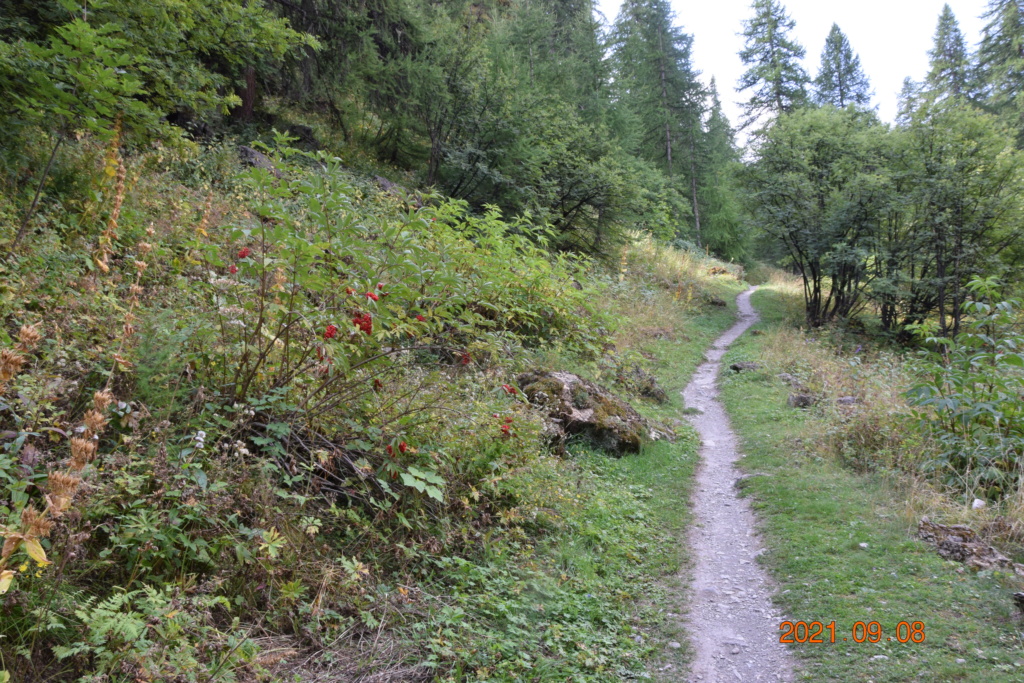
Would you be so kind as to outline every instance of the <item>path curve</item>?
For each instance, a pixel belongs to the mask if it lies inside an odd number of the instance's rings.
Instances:
[[[735,483],[742,474],[734,465],[740,456],[735,435],[718,396],[716,382],[722,359],[729,345],[759,319],[749,300],[757,287],[752,287],[737,297],[739,321],[715,342],[683,393],[686,405],[703,411],[690,419],[702,439],[701,460],[692,501],[695,525],[688,536],[694,565],[687,625],[695,655],[688,681],[706,683],[741,683],[765,681],[792,681],[794,668],[791,652],[778,642],[782,615],[771,603],[773,585],[756,559],[764,550],[757,535],[755,519],[747,500],[739,497]]]

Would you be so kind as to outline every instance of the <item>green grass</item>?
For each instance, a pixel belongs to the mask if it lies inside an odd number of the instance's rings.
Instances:
[[[722,397],[747,454],[740,466],[748,472],[761,472],[770,476],[751,478],[745,488],[763,524],[769,553],[761,558],[780,585],[777,601],[792,621],[836,623],[836,643],[795,645],[805,679],[835,681],[1023,681],[1022,626],[1011,601],[1008,577],[988,572],[974,574],[959,564],[941,559],[929,545],[915,539],[903,516],[898,481],[879,475],[858,475],[805,449],[805,439],[822,426],[814,414],[786,407],[788,387],[766,371],[731,375],[722,382]],[[762,288],[753,299],[765,319],[753,329],[782,324],[785,305],[777,293]],[[745,335],[732,347],[724,362],[757,358],[766,337]],[[882,643],[853,643],[852,627],[856,621],[878,621],[884,629]],[[920,644],[896,642],[894,630],[900,621],[924,623],[926,639]]]
[[[671,399],[666,405],[632,401],[647,417],[675,425],[678,439],[646,445],[640,454],[614,458],[579,444],[569,445],[570,458],[543,457],[516,475],[514,484],[524,497],[522,509],[537,511],[536,519],[519,521],[526,535],[495,542],[481,561],[448,560],[444,565],[446,602],[418,627],[422,632],[442,634],[429,640],[434,663],[454,660],[458,663],[444,680],[537,681],[616,681],[640,677],[665,663],[660,658],[669,640],[686,640],[664,613],[683,611],[684,593],[677,577],[686,559],[684,537],[690,521],[688,502],[700,442],[689,425],[678,421],[684,408],[680,393],[711,342],[735,321],[733,307],[704,309],[676,325],[674,341],[655,341],[640,349],[652,357],[655,373]],[[720,285],[722,298],[732,298],[743,286],[735,283]],[[668,650],[668,656],[681,661],[687,656],[685,649]]]
[[[736,321],[735,296],[745,289],[744,284],[722,279],[713,293],[728,301],[728,307],[706,309],[699,315],[687,320],[681,325],[682,333],[677,339],[651,342],[645,350],[653,356],[656,375],[669,396],[669,402],[660,406],[649,404],[637,406],[647,417],[674,425],[679,438],[673,443],[661,442],[646,446],[639,455],[611,461],[602,456],[602,470],[627,486],[643,488],[650,493],[648,504],[664,540],[646,561],[648,576],[654,580],[647,601],[648,607],[659,616],[645,635],[651,642],[648,672],[655,673],[667,664],[673,666],[665,672],[670,676],[681,670],[690,655],[687,638],[677,618],[667,615],[684,613],[686,609],[686,588],[679,571],[690,561],[685,537],[693,516],[689,503],[700,443],[695,431],[683,420],[686,413],[681,393],[702,361],[706,349]],[[669,641],[679,641],[684,647],[677,649],[666,648]]]

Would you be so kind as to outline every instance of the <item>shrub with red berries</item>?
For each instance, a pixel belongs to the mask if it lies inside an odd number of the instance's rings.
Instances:
[[[376,294],[372,292],[366,292],[365,295],[368,299],[372,299],[374,301],[378,301],[380,297]]]
[[[516,396],[517,392],[516,388],[508,384],[502,384],[502,388],[507,394]]]
[[[336,325],[331,324],[326,327],[324,334],[324,339],[331,339],[337,335],[338,329]]]
[[[368,335],[372,334],[373,322],[371,315],[367,313],[355,316],[352,320],[353,324],[363,332]]]
[[[252,253],[250,247],[244,247],[238,251],[237,256],[240,259],[244,259],[249,257]]]

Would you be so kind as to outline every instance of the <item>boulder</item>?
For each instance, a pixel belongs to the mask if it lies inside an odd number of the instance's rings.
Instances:
[[[789,373],[781,373],[776,376],[785,383],[793,387],[800,387],[801,384],[798,378],[793,375]]]
[[[375,175],[373,179],[383,191],[390,193],[404,193],[405,191],[402,186],[382,176]]]
[[[281,178],[282,174],[274,165],[271,159],[261,152],[251,147],[243,145],[238,148],[241,161],[245,165],[269,171],[277,178]]]
[[[673,437],[669,428],[652,425],[627,403],[599,385],[567,372],[532,371],[520,375],[515,379],[528,400],[545,414],[545,433],[559,451],[564,450],[564,442],[568,436],[577,435],[584,437],[597,447],[616,455],[638,452],[645,441]]]
[[[290,124],[286,129],[287,134],[291,137],[296,139],[297,145],[308,151],[315,151],[321,149],[321,145],[312,128],[309,126],[301,124]]]
[[[761,369],[761,364],[755,362],[745,361],[731,364],[730,369],[735,372],[754,371]]]
[[[624,363],[617,368],[616,383],[630,392],[663,404],[668,402],[668,394],[659,384],[656,377],[636,363]]]
[[[810,394],[800,393],[789,394],[788,403],[789,407],[804,409],[811,407],[817,403],[817,398]]]

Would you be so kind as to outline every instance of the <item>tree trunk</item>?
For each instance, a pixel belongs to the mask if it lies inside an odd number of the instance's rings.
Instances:
[[[668,115],[670,110],[669,105],[667,87],[667,81],[663,42],[663,37],[659,31],[658,41],[659,43],[659,67],[662,96],[662,105],[666,118],[665,128],[666,142],[667,175],[671,178],[673,174],[672,171],[672,152],[671,123]]]
[[[243,103],[235,110],[235,118],[240,121],[245,122],[249,122],[253,120],[257,92],[256,85],[256,75],[254,66],[250,66],[245,67],[244,76],[245,83],[238,93]]]

